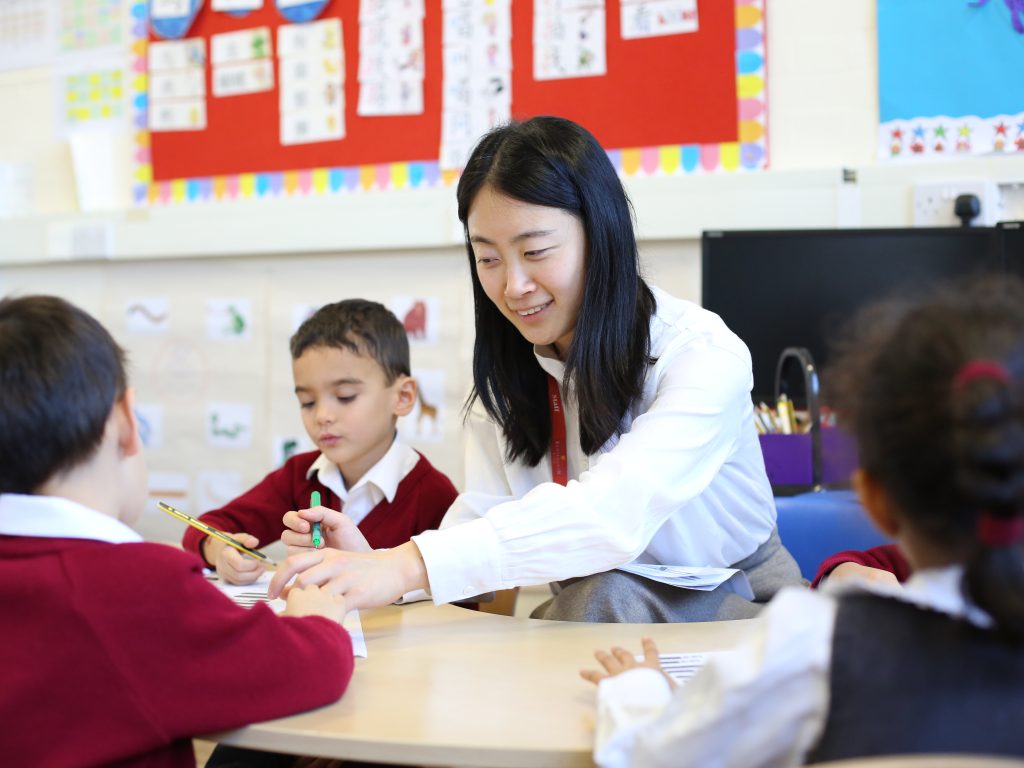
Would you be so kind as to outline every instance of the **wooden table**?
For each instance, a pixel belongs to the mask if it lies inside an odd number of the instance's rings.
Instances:
[[[750,621],[685,624],[588,624],[544,621],[485,614],[454,607],[422,603],[361,611],[369,658],[358,660],[350,686],[339,702],[321,709],[208,737],[226,744],[299,754],[410,765],[504,767],[591,765],[595,688],[577,675],[579,669],[596,666],[592,651],[617,644],[639,651],[639,636],[652,635],[663,652],[700,652],[732,647],[744,637]]]

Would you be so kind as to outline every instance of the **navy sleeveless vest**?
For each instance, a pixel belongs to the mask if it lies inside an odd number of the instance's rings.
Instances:
[[[812,762],[868,756],[922,753],[973,753],[1024,756],[1024,646],[1007,643],[998,634],[943,614],[894,599],[868,594],[853,594],[840,597],[833,642],[829,711],[822,737],[807,759]]]

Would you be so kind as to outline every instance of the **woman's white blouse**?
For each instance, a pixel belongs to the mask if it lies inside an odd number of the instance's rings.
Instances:
[[[753,422],[751,360],[745,344],[714,314],[656,289],[657,309],[651,324],[651,357],[657,360],[649,367],[642,398],[627,419],[630,428],[589,457],[579,447],[578,409],[572,394],[563,392],[567,425],[569,485],[553,483],[549,456],[534,467],[506,462],[502,433],[477,403],[466,424],[466,491],[457,498],[439,529],[414,537],[425,561],[434,602],[443,603],[493,591],[602,572],[631,561],[696,566],[728,566],[752,554],[775,528],[775,508]],[[540,365],[561,383],[564,367],[547,348],[535,350]]]

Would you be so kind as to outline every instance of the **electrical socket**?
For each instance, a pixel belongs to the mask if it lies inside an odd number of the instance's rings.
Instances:
[[[952,182],[918,183],[913,186],[913,225],[927,227],[960,226],[961,222],[954,212],[954,204],[957,197],[963,194],[975,194],[981,203],[981,212],[971,223],[975,226],[993,226],[1002,219],[1003,202],[1001,190],[995,182],[989,181],[950,181]]]

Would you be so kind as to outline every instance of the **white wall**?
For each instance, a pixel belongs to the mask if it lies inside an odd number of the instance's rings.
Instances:
[[[287,346],[293,306],[359,295],[387,302],[394,295],[436,296],[442,308],[438,344],[413,346],[413,367],[444,371],[444,442],[416,444],[460,485],[459,408],[469,385],[473,314],[452,189],[360,194],[305,200],[257,201],[129,210],[126,177],[124,209],[106,214],[79,215],[68,147],[54,139],[50,72],[42,69],[0,74],[0,104],[19,118],[0,120],[0,162],[24,163],[33,171],[32,216],[0,222],[0,294],[46,292],[66,296],[98,315],[129,350],[140,401],[165,405],[167,440],[149,453],[150,469],[186,475],[194,505],[204,470],[232,471],[248,486],[270,469],[272,437],[302,431],[291,390]],[[752,174],[635,179],[626,182],[636,207],[642,256],[650,280],[678,295],[699,301],[699,233],[706,228],[909,226],[911,185],[918,179],[994,179],[1001,182],[1024,181],[1024,158],[986,158],[926,164],[876,164],[877,109],[874,0],[767,0],[770,171]],[[204,440],[205,404],[214,399],[251,401],[256,415],[253,448],[225,450],[208,447]],[[203,334],[204,301],[209,297],[245,295],[254,303],[253,339],[248,342],[208,341]],[[172,301],[174,322],[167,336],[134,336],[125,328],[124,307],[130,297],[164,295]],[[76,259],[75,235],[85,231],[106,238],[108,259]],[[178,524],[149,512],[140,527],[147,536],[175,538]],[[843,167],[856,170],[859,184],[842,184]],[[168,368],[174,344],[185,371]]]

